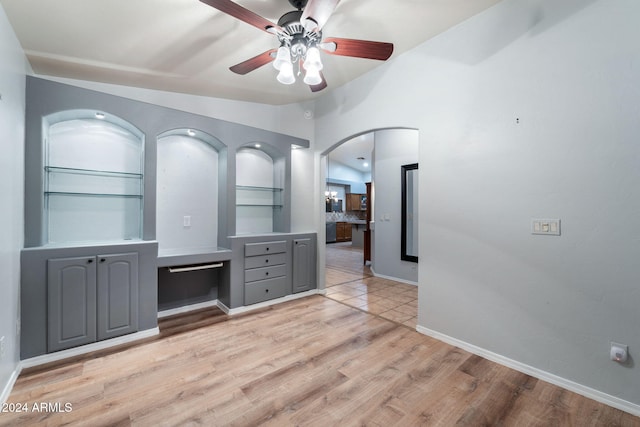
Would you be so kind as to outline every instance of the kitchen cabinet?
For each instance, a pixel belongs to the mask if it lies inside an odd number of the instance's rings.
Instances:
[[[346,211],[366,211],[366,194],[350,193],[346,195]]]
[[[111,338],[138,331],[138,253],[133,253],[117,254],[51,259],[47,260],[47,304],[48,312],[47,351],[52,352]]]
[[[342,242],[351,241],[352,237],[352,233],[351,224],[346,222],[336,222],[336,242]]]

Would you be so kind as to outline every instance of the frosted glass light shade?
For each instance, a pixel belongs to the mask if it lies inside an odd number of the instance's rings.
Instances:
[[[309,71],[313,70],[314,71],[319,71],[323,69],[323,65],[320,58],[320,53],[318,47],[312,47],[307,50],[306,57],[304,63],[304,68]]]
[[[308,69],[307,70],[304,79],[304,83],[310,85],[317,85],[321,83],[322,79],[318,70]]]
[[[282,46],[278,49],[276,58],[273,63],[274,68],[277,70],[281,70],[281,68],[287,64],[291,64],[291,56],[289,48]]]
[[[277,77],[277,79],[280,83],[285,84],[291,84],[295,82],[295,77],[293,73],[293,67],[291,63],[289,62],[290,63],[283,64]]]

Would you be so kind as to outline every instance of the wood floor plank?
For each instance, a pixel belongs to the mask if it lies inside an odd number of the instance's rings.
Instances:
[[[243,426],[415,426],[419,425],[590,426],[640,426],[639,418],[497,364],[421,334],[407,327],[321,296],[313,296],[238,316],[227,316],[214,309],[161,319],[159,336],[135,344],[101,351],[23,372],[7,401],[31,404],[53,402],[72,403],[72,412],[0,413],[0,426]]]

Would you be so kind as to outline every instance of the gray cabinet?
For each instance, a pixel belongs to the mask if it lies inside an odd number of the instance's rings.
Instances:
[[[282,297],[290,293],[287,279],[286,248],[286,241],[274,241],[272,242],[263,242],[249,243],[245,244],[244,257],[244,264],[245,268],[244,279],[245,290],[244,295],[245,305],[248,305],[276,298]]]
[[[119,254],[98,256],[97,271],[97,327],[98,341],[138,331],[138,255],[134,253]]]
[[[316,254],[315,239],[309,238],[293,239],[293,258],[292,277],[293,293],[310,290],[315,288],[316,266]]]
[[[138,253],[117,254],[54,259],[47,260],[47,306],[48,310],[47,351],[52,352],[138,331]]]
[[[78,257],[74,258],[54,259],[48,260],[47,267],[48,280],[47,284],[48,306],[48,342],[47,351],[51,352],[94,342],[97,336],[96,323],[96,266],[95,257]]]

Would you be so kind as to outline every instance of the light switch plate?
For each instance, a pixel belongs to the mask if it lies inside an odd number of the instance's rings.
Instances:
[[[560,236],[560,219],[532,219],[531,226],[531,233],[537,235],[549,235]]]

